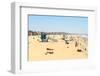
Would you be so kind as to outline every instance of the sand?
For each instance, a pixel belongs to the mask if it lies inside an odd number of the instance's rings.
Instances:
[[[29,36],[29,44],[28,55],[28,59],[29,61],[40,60],[57,60],[72,59],[81,59],[88,58],[87,42],[87,40],[84,40],[81,36],[74,35],[73,40],[71,41],[67,41],[70,43],[68,44],[65,43],[65,40],[60,39],[61,36],[60,35],[58,39],[56,36],[57,42],[55,42],[51,40],[50,40],[47,42],[41,42],[40,36]],[[77,41],[78,45],[78,46],[75,47],[75,44]],[[78,52],[77,50],[79,49],[80,50],[81,48],[81,51]],[[48,47],[48,51],[47,49]]]

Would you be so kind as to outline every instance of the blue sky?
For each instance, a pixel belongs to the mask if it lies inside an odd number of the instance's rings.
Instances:
[[[42,16],[36,15],[29,15],[29,25],[28,23],[29,27],[29,30],[35,31],[50,32],[60,32],[75,33],[82,33],[87,34],[88,32],[88,17],[84,17],[74,16],[44,16],[40,15]]]

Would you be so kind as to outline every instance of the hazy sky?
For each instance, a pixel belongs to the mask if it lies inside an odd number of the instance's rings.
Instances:
[[[82,33],[87,34],[88,32],[88,17],[84,17],[72,16],[73,17],[69,16],[44,16],[34,15],[30,15],[29,18],[29,30],[36,31],[51,32],[60,32],[75,33]]]

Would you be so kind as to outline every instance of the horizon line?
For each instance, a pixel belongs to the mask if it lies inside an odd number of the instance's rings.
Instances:
[[[58,33],[62,34],[60,33],[67,34],[84,34],[89,35],[86,33],[78,33],[66,32],[48,32],[40,31],[36,31],[28,30],[28,32],[33,32],[42,33],[40,32],[49,33]]]

